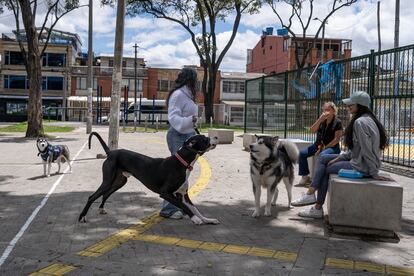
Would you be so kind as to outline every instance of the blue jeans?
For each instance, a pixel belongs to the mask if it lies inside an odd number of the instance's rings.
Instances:
[[[338,161],[333,164],[328,166],[328,162],[337,157],[338,157],[338,154],[325,154],[327,155],[320,156],[317,160],[316,165],[315,174],[312,180],[311,186],[317,191],[317,203],[323,205],[325,201],[326,196],[328,189],[329,182],[329,178],[330,174],[337,174],[340,169],[353,169],[352,165],[351,165],[350,161]]]
[[[314,156],[318,149],[317,144],[313,144],[307,148],[305,148],[300,151],[299,162],[299,174],[300,176],[304,176],[309,175],[309,168],[307,158],[313,156]],[[340,152],[339,144],[337,144],[337,145],[333,147],[327,148],[320,152],[320,156],[322,156],[328,154],[339,154]]]
[[[167,142],[169,150],[171,153],[171,155],[174,155],[183,145],[186,140],[192,136],[195,135],[195,132],[187,134],[181,134],[173,128],[171,126],[167,133]],[[168,201],[164,200],[162,210],[161,208],[160,214],[161,216],[168,217],[178,211],[181,211],[181,209],[170,203]]]

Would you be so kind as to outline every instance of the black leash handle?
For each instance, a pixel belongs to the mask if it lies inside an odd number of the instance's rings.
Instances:
[[[195,129],[196,134],[200,135],[200,133],[197,127],[194,127],[194,131]]]

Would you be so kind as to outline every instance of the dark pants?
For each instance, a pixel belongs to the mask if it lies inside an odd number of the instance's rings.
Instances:
[[[307,158],[313,156],[314,156],[318,149],[318,147],[316,144],[312,144],[312,145],[308,147],[303,149],[300,151],[299,162],[299,175],[302,176],[309,175],[309,168]],[[327,148],[320,152],[320,156],[322,156],[328,154],[339,154],[340,152],[339,144],[337,144],[337,145],[333,147]]]
[[[353,169],[352,165],[351,165],[350,161],[339,161],[332,164],[328,166],[328,162],[337,157],[339,154],[325,154],[327,155],[320,156],[317,160],[316,165],[315,174],[312,180],[311,186],[317,191],[317,203],[323,205],[325,201],[326,196],[328,189],[329,182],[329,178],[330,174],[338,174],[340,169]]]

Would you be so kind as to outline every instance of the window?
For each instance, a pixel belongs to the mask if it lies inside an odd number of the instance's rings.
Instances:
[[[79,90],[86,90],[87,88],[86,84],[87,82],[87,78],[83,77],[77,77],[76,80],[76,89]]]
[[[244,82],[238,81],[223,81],[223,93],[244,93],[245,89],[245,85]]]
[[[88,89],[87,78],[85,77],[77,77],[76,80],[76,89],[79,90],[86,90]],[[93,79],[93,90],[97,90],[97,79],[95,76]]]
[[[169,81],[167,80],[158,80],[158,89],[156,90],[161,91],[169,91]]]
[[[131,92],[135,91],[135,79],[122,79],[122,87],[127,86],[128,86],[129,90],[129,92]],[[137,91],[142,91],[143,81],[142,79],[137,79],[137,89],[138,87]]]
[[[127,67],[127,61],[125,60],[122,61],[122,66],[123,68]]]
[[[24,65],[24,60],[20,52],[5,51],[5,64],[8,65]]]
[[[49,77],[51,76],[47,77],[47,89],[45,90],[63,90],[63,85],[64,81],[63,77]]]
[[[42,62],[43,66],[60,67],[64,67],[65,65],[65,60],[66,56],[65,54],[57,53],[45,53],[43,57]]]
[[[233,123],[241,123],[243,122],[244,114],[244,107],[239,107],[231,106],[230,109],[230,122]]]
[[[7,102],[6,107],[6,114],[9,115],[26,115],[27,113],[27,103],[21,103]]]
[[[26,77],[27,76],[9,75],[5,75],[4,78],[4,88],[13,89],[24,89],[28,88],[28,83]]]

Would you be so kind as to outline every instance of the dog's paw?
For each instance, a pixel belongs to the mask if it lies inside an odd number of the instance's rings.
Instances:
[[[264,216],[268,216],[267,217],[271,216],[271,211],[269,210],[265,210],[264,215]]]
[[[287,209],[294,209],[294,205],[293,207],[290,203],[287,207],[289,208]]]
[[[260,216],[260,212],[256,210],[252,213],[252,217],[259,217]]]
[[[86,222],[86,217],[81,217],[77,220],[81,223],[86,223],[87,221]]]
[[[99,208],[99,214],[107,214],[106,210],[103,208]]]
[[[199,225],[203,224],[203,222],[198,216],[194,215],[195,216],[191,217],[191,220],[194,224]]]

